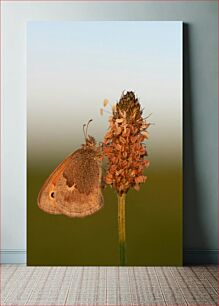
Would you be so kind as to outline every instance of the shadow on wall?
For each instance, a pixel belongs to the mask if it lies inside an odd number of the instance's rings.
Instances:
[[[183,25],[183,236],[184,258],[184,264],[194,263],[194,259],[197,264],[201,264],[203,255],[205,258],[203,259],[206,263],[206,254],[203,250],[197,252],[196,237],[199,237],[199,240],[205,241],[206,235],[202,225],[200,205],[200,197],[198,191],[197,171],[195,159],[194,136],[194,112],[191,88],[190,56],[190,44],[189,25],[185,23]],[[196,251],[192,251],[191,246],[196,249]]]

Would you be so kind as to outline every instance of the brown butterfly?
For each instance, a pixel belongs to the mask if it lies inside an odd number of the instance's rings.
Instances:
[[[96,145],[95,139],[91,136],[87,134],[88,126],[92,119],[85,125],[83,125],[83,129],[85,137],[85,144],[66,158],[59,165],[48,178],[40,190],[38,197],[38,207],[49,214],[63,214],[72,217],[84,217],[92,214],[99,210],[103,205],[103,197],[101,188],[102,182],[102,166],[101,168],[103,154],[101,145]]]

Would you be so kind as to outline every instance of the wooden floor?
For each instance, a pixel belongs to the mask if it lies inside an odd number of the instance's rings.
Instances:
[[[177,267],[123,267],[119,268],[115,267],[27,267],[23,265],[1,265],[1,305],[75,305],[79,306],[86,305],[134,305],[138,306],[143,305],[218,305],[218,277],[217,266]]]

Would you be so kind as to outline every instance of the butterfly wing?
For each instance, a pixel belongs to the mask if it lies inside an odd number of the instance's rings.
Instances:
[[[57,205],[57,203],[54,197],[54,189],[58,180],[67,166],[69,162],[69,157],[68,157],[62,162],[58,165],[58,166],[52,173],[45,182],[41,188],[41,189],[38,195],[38,200],[37,200],[39,208],[44,211],[50,214],[54,214],[57,215],[62,214]]]
[[[103,198],[101,190],[102,169],[100,163],[95,158],[95,151],[92,149],[85,149],[83,148],[76,151],[65,159],[54,171],[47,180],[40,191],[38,198],[38,206],[43,210],[51,214],[64,214],[70,217],[83,217],[94,213],[100,209],[103,205]]]
[[[59,210],[64,214],[70,217],[84,217],[92,214],[98,211],[103,205],[103,198],[101,190],[102,169],[100,163],[96,160],[95,151],[92,149],[84,149],[82,148],[75,152],[71,157],[71,161],[70,161],[57,182],[55,189],[55,196]]]

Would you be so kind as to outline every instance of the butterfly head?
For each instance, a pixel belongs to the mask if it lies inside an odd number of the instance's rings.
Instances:
[[[85,138],[86,142],[85,146],[86,144],[86,147],[92,147],[96,146],[96,142],[95,138],[89,135],[88,135],[86,139]]]
[[[88,134],[88,127],[90,123],[91,122],[94,120],[90,119],[87,124],[85,124],[83,125],[83,129],[85,140],[85,144],[82,146],[85,148],[92,148],[96,147],[96,142],[95,138],[89,135]]]
[[[82,148],[88,152],[93,156],[95,160],[97,160],[101,161],[103,158],[103,144],[101,143],[97,144],[97,143],[94,137],[90,136],[87,132],[88,132],[88,127],[91,121],[93,121],[91,118],[86,125],[85,123],[83,126],[83,128],[85,139],[85,144],[82,145]]]

